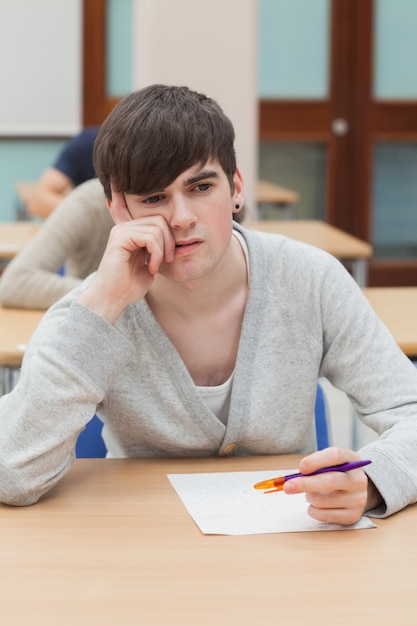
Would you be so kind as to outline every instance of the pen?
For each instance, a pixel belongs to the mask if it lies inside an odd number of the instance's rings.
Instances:
[[[291,479],[299,477],[310,476],[323,473],[335,471],[343,472],[362,467],[371,463],[371,460],[361,460],[355,462],[345,463],[333,466],[321,468],[309,474],[296,473],[266,480],[255,484],[253,488],[261,490],[268,489],[265,493],[270,493],[280,491],[282,490],[285,482]]]

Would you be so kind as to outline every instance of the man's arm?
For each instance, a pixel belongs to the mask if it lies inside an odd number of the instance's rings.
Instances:
[[[76,442],[79,434],[94,413],[106,394],[107,390],[133,352],[130,342],[118,331],[88,309],[78,306],[70,295],[46,313],[27,346],[18,383],[11,393],[4,395],[0,398],[0,502],[20,506],[33,504],[57,482],[69,469],[74,458]]]
[[[42,175],[36,185],[27,203],[27,207],[29,214],[35,217],[47,218],[54,209],[59,203],[73,188],[73,184],[69,177],[54,167],[49,167]]]

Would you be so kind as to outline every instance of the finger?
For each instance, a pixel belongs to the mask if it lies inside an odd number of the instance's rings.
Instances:
[[[284,484],[284,491],[289,494],[300,493],[304,492],[315,493],[345,492],[367,491],[368,478],[362,468],[360,468],[344,472],[333,471],[289,480]]]
[[[156,275],[164,259],[164,250],[165,248],[163,240],[158,237],[155,237],[151,235],[145,245],[146,251],[146,263],[148,271],[151,275]]]
[[[365,509],[367,497],[367,490],[362,488],[349,491],[333,491],[325,493],[321,492],[310,492],[306,493],[306,499],[309,504],[308,512],[310,516],[319,521],[330,523],[351,524],[356,522],[362,515]],[[354,470],[360,472],[363,470]]]
[[[158,225],[161,227],[164,241],[164,260],[170,264],[174,259],[175,253],[175,240],[171,230],[166,221],[162,216],[157,216],[158,221]]]
[[[132,220],[131,224],[149,235],[149,246],[146,246],[149,254],[149,259],[150,267],[153,273],[157,272],[163,259],[169,263],[173,261],[175,254],[175,241],[171,230],[163,216],[159,215],[156,215],[143,218],[136,218]],[[152,260],[151,256],[153,252],[158,252],[158,246],[154,251],[151,240],[153,235],[162,252],[162,259],[157,256]]]
[[[132,253],[139,249],[143,249],[145,253],[143,258],[150,274],[154,275],[158,272],[161,265],[164,260],[168,261],[172,260],[175,247],[175,243],[165,220],[162,220],[163,224],[147,223],[140,220],[135,220],[123,225],[121,236],[125,238],[123,242],[123,247]]]
[[[305,491],[306,500],[310,505],[308,509],[309,515],[318,521],[330,523],[351,524],[357,521],[365,510],[367,499],[367,476],[361,468],[344,473],[334,472],[289,481],[285,486],[286,493],[297,493]],[[291,481],[296,486],[290,486]],[[290,491],[286,490],[288,485]]]
[[[322,468],[340,464],[357,460],[361,460],[359,454],[351,450],[337,447],[329,447],[311,454],[303,458],[300,462],[299,468],[301,473],[305,474],[309,474]]]
[[[314,519],[323,523],[333,524],[350,525],[355,524],[362,517],[362,510],[360,509],[341,508],[325,509],[316,508],[311,505],[308,508],[308,514]]]
[[[138,227],[134,222],[130,222],[128,228],[123,228],[123,232],[120,233],[122,240],[120,245],[131,255],[142,262],[143,266],[147,266],[148,272],[153,275],[157,273],[164,258],[164,240],[161,232],[157,227],[150,225],[141,225]],[[139,251],[142,254],[138,255]]]
[[[151,224],[145,227],[141,226],[146,237],[147,263],[149,272],[154,275],[158,272],[163,261],[170,263],[173,261],[175,253],[175,242],[172,234],[165,220],[161,218],[159,223],[155,225]]]
[[[364,508],[367,498],[367,478],[362,471],[360,477],[350,481],[343,481],[340,489],[330,489],[327,491],[307,491],[305,495],[308,502],[318,508],[330,508],[353,507]]]
[[[111,184],[111,189],[112,197],[109,203],[109,208],[113,219],[116,224],[132,220],[132,217],[127,205],[123,192],[117,191],[114,187],[112,182]]]

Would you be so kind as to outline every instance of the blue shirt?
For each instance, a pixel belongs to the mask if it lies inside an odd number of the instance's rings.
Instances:
[[[54,164],[54,167],[70,178],[75,187],[86,181],[96,177],[96,175],[93,164],[93,151],[94,143],[98,130],[99,126],[95,126],[84,129],[81,133],[70,139],[64,147]]]

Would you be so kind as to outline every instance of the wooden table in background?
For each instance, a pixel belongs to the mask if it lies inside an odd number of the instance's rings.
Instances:
[[[45,312],[41,310],[17,309],[0,307],[0,395],[11,391],[15,383],[15,375],[22,362],[25,346],[33,333]]]
[[[21,364],[24,348],[37,326],[45,312],[41,310],[21,309],[8,308],[0,307],[0,366],[19,367]]]
[[[16,221],[14,222],[0,222],[0,260],[5,261],[12,259],[17,254],[27,245],[37,233],[42,225],[38,222],[22,221]]]
[[[264,205],[271,205],[284,210],[287,218],[292,219],[296,218],[295,211],[295,206],[299,199],[299,194],[295,191],[277,184],[262,180],[257,182],[256,191],[256,200],[259,206],[258,207],[261,213]]]
[[[387,327],[405,354],[410,357],[417,357],[417,286],[415,287],[369,287],[364,289],[364,293],[377,314]]]
[[[373,253],[372,246],[368,243],[346,232],[320,220],[257,220],[243,224],[252,229],[266,232],[280,234],[299,241],[321,248],[344,262],[351,264],[353,276],[360,286],[367,286],[367,264]]]
[[[270,625],[301,626],[369,624],[414,624],[416,616],[417,580],[414,569],[417,562],[417,506],[413,506],[385,520],[376,520],[376,529],[235,536],[213,536],[201,534],[168,480],[167,473],[180,473],[296,469],[298,456],[203,459],[77,459],[66,477],[36,505],[24,508],[0,506],[0,585],[2,622],[6,625],[57,626],[115,626],[157,626]]]

